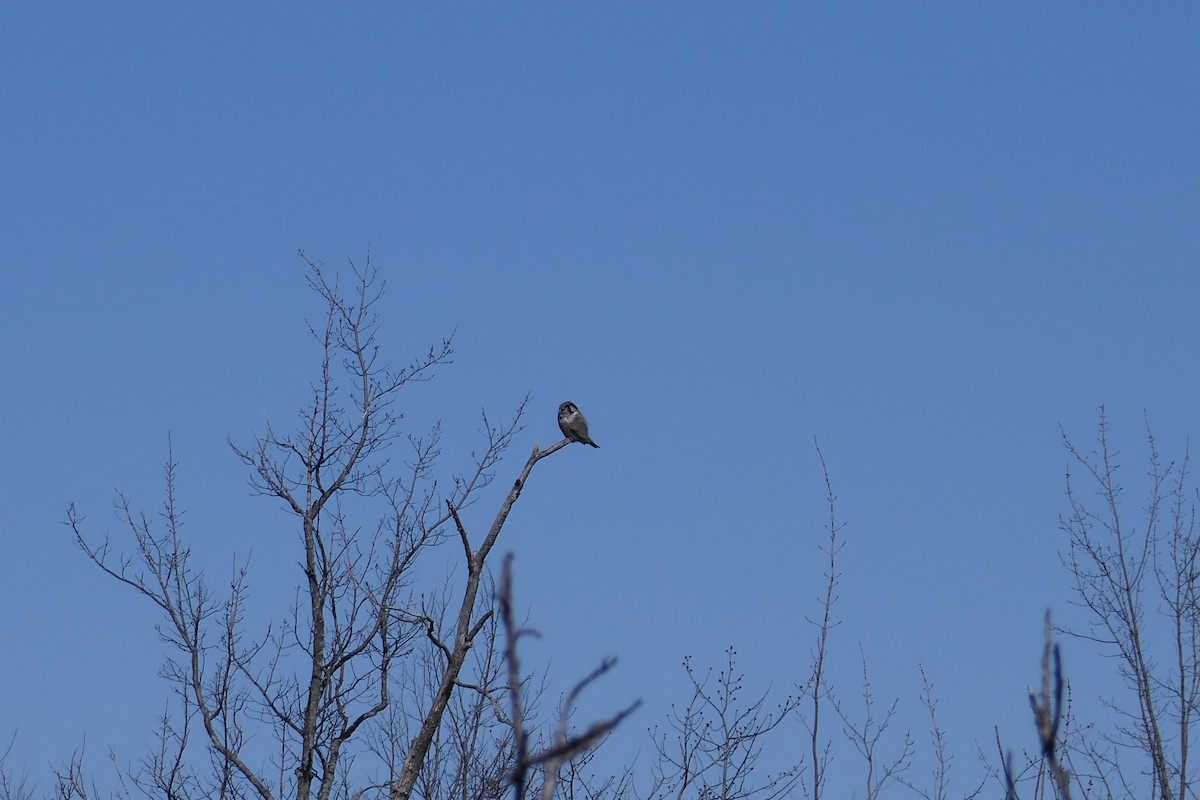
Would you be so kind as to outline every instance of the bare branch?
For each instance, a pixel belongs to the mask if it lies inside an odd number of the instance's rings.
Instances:
[[[511,776],[515,800],[523,800],[530,769],[539,765],[543,765],[544,775],[542,793],[543,800],[552,799],[562,765],[596,745],[641,705],[640,699],[608,719],[595,723],[581,734],[569,735],[569,720],[578,696],[589,685],[612,668],[614,661],[606,660],[595,670],[573,687],[561,709],[558,728],[553,745],[537,753],[530,753],[528,732],[526,728],[522,691],[523,681],[517,647],[518,638],[529,632],[518,627],[513,613],[512,574],[512,553],[505,557],[497,600],[506,636],[505,661],[508,666],[508,688],[511,701],[511,721],[515,742],[515,765]]]

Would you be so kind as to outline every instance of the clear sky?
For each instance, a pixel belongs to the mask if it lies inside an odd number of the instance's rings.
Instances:
[[[88,565],[61,522],[75,500],[97,533],[120,533],[111,502],[116,487],[154,513],[170,434],[191,536],[216,576],[249,552],[262,601],[300,578],[283,516],[269,500],[252,497],[226,441],[290,419],[318,362],[303,325],[317,310],[297,249],[334,267],[371,256],[386,267],[385,344],[398,364],[456,330],[456,362],[407,399],[413,430],[443,420],[447,469],[467,463],[481,407],[502,416],[532,391],[529,425],[499,476],[505,486],[529,447],[556,442],[555,407],[570,398],[586,412],[601,450],[573,447],[540,465],[500,546],[517,554],[518,595],[543,635],[527,658],[550,666],[557,691],[610,654],[621,661],[584,714],[645,700],[609,750],[615,762],[648,745],[644,732],[687,696],[682,657],[717,665],[732,644],[753,685],[783,691],[805,675],[822,569],[824,489],[812,439],[821,441],[847,527],[834,646],[838,683],[853,696],[861,642],[879,698],[899,698],[899,725],[926,743],[918,663],[935,681],[961,792],[976,778],[976,745],[991,750],[995,724],[1013,745],[1033,743],[1024,687],[1036,681],[1043,610],[1072,616],[1058,525],[1067,460],[1057,426],[1087,443],[1105,403],[1131,479],[1143,474],[1144,414],[1172,456],[1197,429],[1196,312],[1200,283],[1200,11],[1192,4],[899,3],[312,4],[86,4],[50,2],[0,6],[0,332],[8,348],[3,406],[5,528],[0,539],[0,735],[19,730],[14,756],[37,776],[85,740],[99,767],[110,745],[124,762],[136,758],[167,698],[151,608]],[[1068,641],[1068,670],[1089,704],[1113,664]],[[850,797],[862,770],[845,752],[830,779]],[[494,510],[494,496],[468,521],[481,526]]]

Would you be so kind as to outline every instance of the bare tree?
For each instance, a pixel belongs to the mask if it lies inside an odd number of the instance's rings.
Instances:
[[[88,779],[84,766],[85,747],[81,747],[73,752],[66,762],[54,770],[55,782],[53,797],[57,800],[95,800],[103,796],[94,781]]]
[[[918,666],[922,681],[921,701],[930,719],[930,732],[935,762],[935,766],[931,775],[932,785],[927,788],[919,785],[903,774],[898,775],[897,780],[926,800],[947,800],[949,787],[949,773],[953,756],[948,752],[945,732],[938,723],[937,708],[938,702],[933,693],[933,683],[927,674],[924,666]]]
[[[381,354],[377,306],[385,286],[370,258],[346,289],[318,263],[307,259],[311,286],[322,301],[322,319],[308,327],[320,351],[319,367],[295,429],[284,434],[271,425],[248,446],[230,445],[250,471],[253,490],[280,503],[294,519],[301,580],[291,611],[257,632],[248,623],[248,566],[238,565],[225,593],[215,591],[183,535],[173,455],[167,459],[165,504],[160,521],[136,511],[131,500],[121,495],[118,506],[135,554],[122,556],[108,537],[94,539],[72,505],[67,519],[81,548],[105,573],[136,590],[161,610],[160,636],[173,650],[162,671],[175,686],[177,705],[161,721],[157,748],[144,759],[133,780],[147,793],[174,798],[357,798],[370,791],[395,800],[434,793],[417,791],[420,780],[432,754],[444,755],[443,725],[448,721],[460,769],[478,768],[474,775],[458,774],[449,783],[462,798],[488,796],[484,786],[511,757],[509,737],[483,738],[481,720],[497,713],[508,687],[497,680],[496,627],[487,585],[489,559],[507,518],[535,465],[570,442],[534,449],[483,536],[473,539],[461,512],[490,484],[497,464],[519,432],[528,397],[506,423],[494,424],[484,415],[485,448],[475,456],[472,470],[443,484],[433,476],[440,451],[440,427],[420,436],[403,434],[398,402],[403,392],[451,360],[452,342],[445,340],[400,370],[389,369]],[[428,594],[419,591],[421,556],[441,543],[456,541],[462,552],[463,581],[435,608]],[[384,743],[401,716],[408,739]],[[83,791],[81,767],[59,777]],[[405,439],[409,447],[401,468],[390,452]],[[411,660],[423,652],[422,671],[414,671]],[[463,673],[474,653],[474,675]],[[400,691],[402,714],[392,707]],[[423,683],[403,683],[419,674]]]
[[[898,698],[894,700],[881,717],[876,715],[875,702],[871,686],[865,653],[860,646],[860,655],[862,667],[861,699],[863,703],[861,719],[831,694],[831,703],[843,724],[843,733],[864,762],[864,797],[868,800],[875,800],[890,783],[900,781],[910,764],[914,749],[914,745],[910,731],[905,731],[893,755],[885,756],[880,752],[880,748],[895,716],[899,703]]]
[[[1196,534],[1195,493],[1189,482],[1190,458],[1186,450],[1180,462],[1162,462],[1151,428],[1146,426],[1149,454],[1148,486],[1140,517],[1131,520],[1124,506],[1118,453],[1110,444],[1107,416],[1101,407],[1097,449],[1084,453],[1063,433],[1064,445],[1099,498],[1094,506],[1082,499],[1074,475],[1068,470],[1067,489],[1070,512],[1060,523],[1070,539],[1063,559],[1073,579],[1076,596],[1088,615],[1083,626],[1063,626],[1063,632],[1098,644],[1104,652],[1115,656],[1128,696],[1108,703],[1120,718],[1115,732],[1100,743],[1081,744],[1078,752],[1104,784],[1115,789],[1126,787],[1127,796],[1169,799],[1194,796],[1195,768],[1189,760],[1200,693],[1200,603],[1197,593],[1199,541]],[[1131,773],[1126,764],[1129,750],[1142,753],[1146,761]],[[1141,786],[1132,774],[1152,775],[1151,786]]]
[[[616,771],[609,771],[598,776],[595,771],[594,761],[601,745],[597,746],[579,755],[562,765],[556,784],[554,797],[558,800],[622,800],[636,796],[634,786],[635,775],[634,764],[625,765]]]
[[[0,800],[33,800],[34,790],[27,771],[17,774],[9,768],[8,760],[11,755],[16,738],[16,732],[10,738],[4,749],[0,754]]]
[[[412,796],[427,800],[484,800],[506,796],[515,757],[511,726],[504,710],[507,689],[498,617],[492,615],[476,638],[440,725],[435,733]],[[439,686],[446,661],[444,653],[433,641],[450,638],[445,629],[454,622],[454,615],[446,612],[453,599],[445,589],[424,599],[423,609],[438,623],[435,637],[419,640],[397,674],[396,700],[383,715],[384,723],[369,732],[371,750],[385,766],[385,775],[398,775],[409,745],[425,717],[433,698],[432,688]],[[488,612],[493,593],[488,583],[479,598],[480,616]],[[541,689],[534,685],[532,695],[537,696]]]
[[[668,723],[671,732],[652,731],[657,758],[651,767],[653,785],[646,796],[657,799],[694,797],[700,800],[775,800],[786,795],[800,780],[800,764],[789,765],[774,773],[758,773],[758,762],[768,735],[795,711],[801,701],[800,697],[789,696],[773,710],[766,710],[766,692],[748,701],[741,700],[746,676],[737,669],[735,649],[727,649],[727,664],[714,675],[711,669],[701,675],[693,668],[690,657],[683,661],[692,689],[692,696],[682,711],[673,707]]]
[[[856,709],[839,695],[831,669],[831,633],[842,622],[835,616],[841,573],[838,561],[845,546],[844,523],[839,519],[835,492],[828,465],[817,441],[813,441],[824,479],[828,517],[824,525],[826,536],[819,548],[826,566],[821,594],[816,598],[818,614],[805,620],[815,629],[807,676],[797,686],[799,697],[795,715],[804,727],[804,745],[807,757],[798,784],[804,796],[817,800],[825,795],[828,774],[835,754],[835,742],[824,730],[830,712],[840,721],[842,737],[861,761],[864,798],[879,798],[891,784],[899,784],[928,800],[943,800],[949,796],[951,757],[947,747],[946,734],[938,722],[933,685],[923,667],[918,667],[923,685],[921,701],[929,716],[935,766],[930,787],[921,784],[906,775],[917,749],[910,731],[891,731],[900,703],[895,697],[881,715],[877,710],[864,649],[860,643],[861,680],[857,694],[862,706]],[[980,795],[987,774],[964,796],[970,800]]]
[[[822,736],[821,720],[825,702],[829,693],[829,685],[826,673],[830,632],[840,623],[833,618],[833,611],[837,598],[839,575],[837,558],[845,544],[839,537],[844,525],[837,517],[837,498],[834,493],[828,467],[818,442],[814,437],[814,447],[820,462],[825,485],[829,518],[826,524],[827,542],[821,550],[828,562],[823,594],[818,599],[821,614],[818,619],[805,618],[816,630],[816,641],[811,655],[810,672],[805,682],[798,686],[801,696],[806,698],[807,708],[800,716],[808,734],[810,782],[804,785],[805,795],[815,800],[820,800],[824,790],[831,753],[829,741]]]

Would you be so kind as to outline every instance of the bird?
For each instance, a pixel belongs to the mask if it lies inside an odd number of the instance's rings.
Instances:
[[[588,444],[595,448],[600,447],[589,437],[587,421],[573,402],[567,401],[560,404],[558,414],[558,422],[560,429],[565,437],[574,442],[579,442]]]

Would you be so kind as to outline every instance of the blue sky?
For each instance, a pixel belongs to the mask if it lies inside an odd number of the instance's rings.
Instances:
[[[717,665],[733,644],[754,685],[783,691],[805,673],[822,567],[824,489],[812,439],[821,441],[846,523],[835,662],[847,693],[857,685],[862,643],[879,697],[899,697],[901,725],[925,741],[918,664],[935,680],[963,791],[975,775],[975,742],[989,748],[995,724],[1015,744],[1033,742],[1024,687],[1035,681],[1044,608],[1070,619],[1069,584],[1057,556],[1066,462],[1057,426],[1088,442],[1105,403],[1132,480],[1143,474],[1144,414],[1171,455],[1195,432],[1200,180],[1200,14],[1194,7],[1105,4],[608,4],[587,6],[362,4],[335,10],[315,4],[166,6],[39,3],[0,8],[0,218],[4,219],[1,333],[9,346],[4,409],[6,523],[0,566],[0,636],[10,649],[0,665],[0,734],[19,729],[15,755],[37,773],[87,739],[89,752],[135,758],[167,696],[150,607],[89,568],[60,523],[75,500],[98,532],[120,533],[111,507],[114,487],[155,511],[170,434],[191,535],[216,575],[247,552],[264,588],[296,581],[284,514],[249,492],[227,442],[291,417],[317,362],[303,324],[317,310],[297,249],[334,267],[371,256],[386,267],[385,342],[397,364],[456,330],[456,362],[408,397],[413,429],[444,421],[447,469],[466,464],[481,408],[502,415],[532,391],[529,424],[498,482],[515,473],[526,448],[558,440],[553,411],[566,398],[583,407],[601,449],[570,448],[539,467],[500,547],[517,553],[518,593],[544,637],[529,649],[563,687],[608,654],[621,664],[585,707],[596,714],[640,696],[646,704],[610,747],[614,761],[647,745],[643,733],[687,694],[681,658]],[[1079,702],[1090,702],[1110,666],[1078,642],[1066,651]],[[849,753],[834,766],[849,793],[860,783]]]

